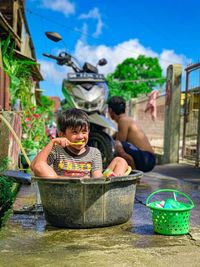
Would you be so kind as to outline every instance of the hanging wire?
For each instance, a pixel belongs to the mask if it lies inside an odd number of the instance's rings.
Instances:
[[[56,21],[52,19],[37,13],[31,10],[26,8],[25,10],[30,14],[44,19],[45,20],[50,22],[54,24],[62,27],[72,32],[79,33],[77,34],[83,35],[91,39],[99,41],[104,42],[104,40],[98,37],[95,37],[82,31],[82,30],[71,28],[73,27],[66,26],[66,25]],[[140,53],[132,51],[133,50],[128,49],[121,45],[118,45],[119,48],[126,51],[136,55],[140,55]],[[168,63],[173,64],[178,64],[180,63],[174,62],[167,60],[162,59],[162,61]],[[185,66],[187,65],[183,65],[183,67]]]
[[[163,78],[153,78],[145,79],[131,80],[120,80],[114,79],[114,82],[121,83],[137,83],[151,81],[155,81],[162,80],[165,78],[161,77]]]

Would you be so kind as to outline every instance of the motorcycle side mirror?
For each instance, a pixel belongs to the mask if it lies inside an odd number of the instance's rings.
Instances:
[[[62,36],[60,35],[56,32],[45,32],[45,34],[47,37],[49,39],[55,42],[58,42],[62,40]]]
[[[102,66],[106,65],[107,64],[107,60],[104,58],[103,58],[99,60],[97,64],[97,65]]]

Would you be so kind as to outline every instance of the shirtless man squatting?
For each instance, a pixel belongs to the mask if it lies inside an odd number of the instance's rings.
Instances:
[[[116,149],[118,156],[123,157],[133,169],[136,169],[144,172],[148,172],[152,170],[155,166],[156,162],[154,151],[146,135],[135,121],[130,117],[126,113],[126,102],[122,97],[112,96],[108,102],[108,108],[109,114],[112,120],[116,122],[118,126],[118,130],[113,136],[115,140]]]

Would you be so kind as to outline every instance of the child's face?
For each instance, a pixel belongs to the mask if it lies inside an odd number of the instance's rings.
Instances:
[[[83,148],[86,144],[87,144],[89,136],[89,131],[88,127],[78,127],[76,128],[67,128],[65,132],[65,136],[69,141],[73,143],[82,142],[82,145],[81,143],[78,145],[70,145],[79,150],[79,149]]]

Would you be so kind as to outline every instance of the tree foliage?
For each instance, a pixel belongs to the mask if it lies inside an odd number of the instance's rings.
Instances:
[[[32,91],[33,83],[32,75],[33,71],[32,67],[37,65],[38,63],[34,61],[30,60],[25,60],[16,58],[14,54],[14,42],[12,42],[9,35],[5,40],[0,40],[0,45],[2,52],[3,66],[4,70],[10,78],[10,83],[9,90],[11,99],[12,107],[15,108],[15,105],[19,99],[20,107],[24,112],[20,114],[21,116],[22,132],[22,137],[21,141],[24,148],[27,153],[35,151],[38,151],[45,145],[50,141],[46,134],[46,130],[45,126],[54,119],[53,118],[54,102],[49,97],[45,96],[40,96],[40,103],[37,105],[35,105],[33,100],[34,94]]]
[[[3,218],[6,212],[10,207],[12,204],[14,198],[14,194],[12,191],[12,187],[13,183],[12,180],[11,180],[4,176],[0,175],[0,228],[3,222]],[[1,159],[0,164],[0,171],[4,171],[7,170],[8,166],[8,165],[10,161],[8,157],[5,157]]]
[[[10,36],[9,36],[4,40],[0,40],[0,45],[2,52],[3,68],[10,78],[10,86],[9,88],[12,106],[15,104],[17,99],[20,99],[23,108],[30,107],[28,106],[32,105],[32,99],[31,101],[32,96],[31,89],[33,85],[32,84],[31,74],[32,72],[32,67],[33,65],[37,65],[37,62],[30,60],[23,60],[17,59],[14,55],[14,42],[12,42]]]
[[[157,58],[148,57],[141,55],[136,59],[132,58],[128,58],[118,65],[113,73],[107,76],[107,80],[109,88],[109,92],[110,96],[117,95],[121,95],[126,99],[135,98],[139,94],[146,94],[153,90],[156,86],[164,84],[165,79],[162,75],[162,70],[160,66]],[[157,80],[151,80],[155,78]],[[126,81],[131,81],[129,82],[124,82]],[[130,82],[132,81],[137,81],[135,82]]]

